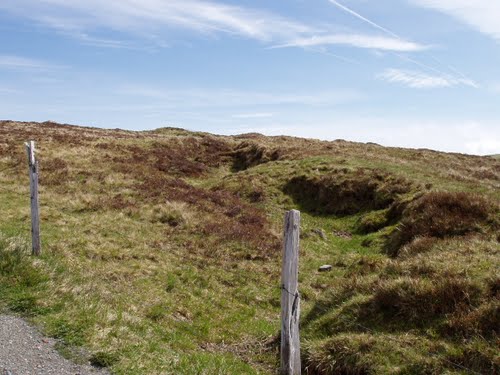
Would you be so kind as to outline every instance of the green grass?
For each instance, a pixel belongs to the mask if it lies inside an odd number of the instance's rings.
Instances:
[[[311,374],[349,373],[392,374],[464,374],[457,364],[482,373],[497,371],[495,316],[499,295],[494,292],[499,273],[500,248],[497,236],[500,169],[497,159],[422,151],[386,148],[345,142],[322,142],[280,137],[247,139],[220,137],[174,129],[137,133],[40,124],[0,122],[0,168],[19,165],[0,175],[0,307],[29,318],[47,334],[61,339],[60,350],[69,357],[107,367],[115,374],[274,374],[279,364],[276,340],[279,334],[281,238],[283,215],[287,209],[302,208],[300,269],[303,363]],[[375,208],[360,202],[362,210],[338,216],[303,204],[300,196],[288,196],[285,187],[294,177],[303,176],[322,184],[335,208],[339,185],[344,198],[359,181],[360,168],[373,177],[361,179],[365,185],[380,177],[380,192],[400,178],[412,182],[410,191],[392,196],[395,204],[417,204],[419,197],[436,191],[476,193],[488,202],[489,220],[474,222],[476,229],[467,236],[446,235],[442,238],[410,239],[392,258],[385,247],[404,222],[417,228],[412,233],[425,233],[427,227],[408,213],[387,219],[394,206]],[[29,199],[22,141],[35,138],[40,148],[41,184],[42,258],[29,256]],[[235,172],[234,153],[242,142],[255,142],[263,151],[261,160],[252,152],[252,168]],[[333,264],[333,271],[321,274],[316,270],[323,264]],[[438,285],[448,285],[455,294],[447,295]],[[422,302],[433,309],[430,317]]]

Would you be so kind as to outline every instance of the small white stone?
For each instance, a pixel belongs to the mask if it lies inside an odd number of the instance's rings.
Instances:
[[[324,272],[331,271],[332,269],[332,265],[323,265],[319,267],[318,271],[320,272]]]

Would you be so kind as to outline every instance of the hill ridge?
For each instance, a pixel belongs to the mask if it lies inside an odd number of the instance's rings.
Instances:
[[[495,344],[498,337],[500,238],[500,159],[339,141],[330,142],[290,137],[221,136],[177,130],[133,132],[41,123],[2,122],[0,129],[0,307],[27,316],[44,327],[44,333],[61,340],[60,351],[71,354],[85,346],[91,359],[117,374],[172,373],[272,374],[277,369],[276,340],[279,328],[279,288],[282,224],[284,211],[294,208],[302,211],[300,278],[304,372],[309,374],[362,373],[378,374],[461,373],[456,364],[480,373],[500,372]],[[34,260],[29,255],[29,191],[24,141],[36,140],[40,171],[42,257]],[[321,264],[332,264],[332,272],[318,273]]]

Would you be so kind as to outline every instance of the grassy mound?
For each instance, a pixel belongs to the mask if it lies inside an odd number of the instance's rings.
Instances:
[[[387,251],[394,256],[406,244],[419,237],[436,238],[442,238],[454,236],[461,236],[472,233],[479,233],[488,230],[492,225],[496,225],[494,217],[498,218],[499,210],[495,203],[489,201],[481,196],[464,192],[455,193],[449,192],[431,192],[424,195],[407,206],[403,212],[401,222],[397,229],[390,237],[387,244]]]
[[[419,278],[403,278],[387,281],[376,286],[373,291],[373,300],[371,306],[372,313],[380,313],[386,319],[392,320],[397,319],[403,320],[408,323],[413,323],[417,325],[425,325],[432,319],[436,319],[460,309],[469,310],[478,306],[479,301],[484,297],[479,286],[475,284],[470,280],[464,279],[447,278],[430,280]]]

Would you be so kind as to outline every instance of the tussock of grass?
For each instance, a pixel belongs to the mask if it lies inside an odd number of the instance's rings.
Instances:
[[[181,202],[167,202],[162,205],[155,205],[152,209],[150,215],[151,219],[150,220],[154,223],[159,223],[166,224],[172,227],[176,227],[190,224],[193,220],[193,214],[185,203]]]
[[[495,338],[500,336],[500,301],[497,297],[482,304],[475,309],[464,309],[463,311],[459,311],[450,318],[445,328],[445,332],[455,335],[469,338],[474,337],[484,337]]]
[[[446,278],[441,280],[437,279],[432,280],[405,278],[401,278],[378,284],[373,292],[372,312],[382,314],[385,319],[397,319],[418,325],[428,324],[429,320],[441,317],[446,314],[462,309],[469,309],[477,305],[483,296],[481,288],[470,280]]]
[[[417,236],[409,243],[405,245],[399,250],[398,255],[400,258],[413,256],[414,255],[427,252],[432,250],[433,246],[438,242],[438,239],[433,237],[424,237],[426,236],[421,237]]]
[[[316,346],[305,347],[308,366],[306,368],[306,374],[311,375],[321,374],[328,375],[342,374],[349,375],[365,375],[373,373],[373,365],[369,356],[376,340],[370,335],[364,334],[338,335],[332,338],[316,344]]]
[[[429,237],[440,238],[465,235],[470,233],[479,232],[487,229],[492,214],[498,215],[498,207],[492,202],[488,202],[484,197],[468,193],[432,192],[424,195],[412,203],[404,210],[402,221],[398,228],[389,239],[387,246],[388,252],[393,256],[397,255],[401,247],[417,237]]]

